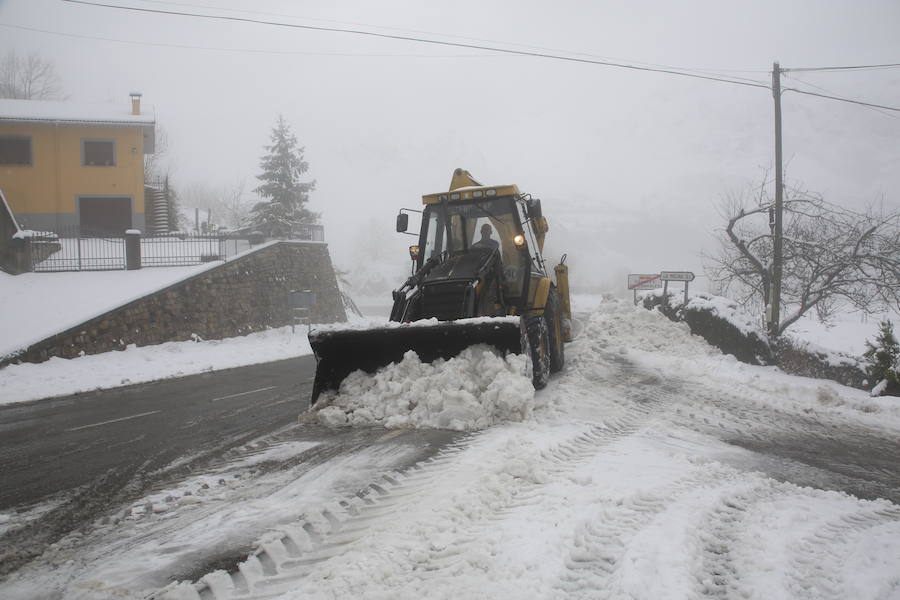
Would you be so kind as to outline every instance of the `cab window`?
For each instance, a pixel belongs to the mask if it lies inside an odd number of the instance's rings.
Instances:
[[[446,250],[445,229],[440,212],[435,210],[429,210],[426,216],[425,239],[423,256],[425,260],[439,255]]]

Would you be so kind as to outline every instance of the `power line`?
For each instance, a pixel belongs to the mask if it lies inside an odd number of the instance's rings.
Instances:
[[[472,49],[505,54],[558,60],[642,71],[653,72],[760,88],[773,89],[768,85],[758,81],[735,77],[729,78],[703,74],[682,69],[642,66],[620,62],[616,62],[505,48],[439,40],[396,34],[388,34],[362,30],[297,24],[240,17],[125,6],[80,0],[63,0],[71,3],[138,12],[248,23],[307,30],[349,34],[452,47]],[[802,94],[878,109],[900,112],[900,108],[881,105],[793,88],[786,88],[782,91],[792,91]],[[900,67],[900,63],[889,64],[783,69],[788,72],[887,68]]]
[[[613,67],[641,71],[654,72],[699,79],[767,89],[772,89],[767,84],[751,80],[750,81],[692,73],[674,69],[637,66],[632,64],[575,57],[473,44],[445,41],[402,35],[380,33],[362,30],[297,24],[240,17],[125,6],[80,0],[63,0],[71,3],[145,13],[158,14],[257,24],[297,29],[349,34],[429,44],[433,45],[480,50],[499,53]]]
[[[893,107],[881,105],[845,98],[823,94],[795,88],[784,88],[783,91],[793,91],[797,93],[829,99],[868,107],[897,112],[900,112],[900,107]]]
[[[808,81],[799,78],[795,75],[791,74],[789,77],[793,80],[802,84],[816,89],[827,94],[837,97],[837,93],[832,90],[813,84]],[[892,114],[880,109],[872,107],[868,107],[875,112],[888,117],[896,119],[900,119],[900,116]]]
[[[47,30],[5,23],[0,23],[0,27],[4,27],[65,37],[144,46],[213,51],[285,55],[325,56],[346,57],[372,57],[403,58],[483,58],[492,55],[480,54],[438,55],[434,54],[406,54],[338,53],[242,48],[234,48],[153,42],[121,39]]]
[[[298,19],[358,27],[424,35],[503,45],[555,53],[559,53],[602,60],[624,62],[641,66],[647,66],[710,75],[721,75],[725,73],[750,73],[767,74],[771,71],[756,69],[690,68],[625,59],[582,52],[569,51],[551,47],[541,46],[494,40],[483,38],[434,32],[425,30],[406,29],[395,27],[312,17],[300,17],[291,14],[249,10],[168,0],[137,0],[145,4],[151,4],[220,10],[228,12]],[[741,77],[728,75],[734,79],[755,82],[759,81]]]
[[[870,70],[896,68],[900,67],[900,63],[890,63],[888,64],[865,65],[843,66],[819,67],[804,67],[783,69],[783,72],[799,72],[822,71],[833,71],[856,70]]]

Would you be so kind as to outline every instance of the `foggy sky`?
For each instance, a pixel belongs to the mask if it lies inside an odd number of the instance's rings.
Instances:
[[[548,259],[568,251],[575,286],[624,286],[624,273],[684,269],[702,273],[699,251],[712,248],[721,197],[757,182],[773,167],[773,100],[768,90],[623,69],[335,33],[130,12],[45,0],[6,0],[0,4],[0,51],[37,52],[55,62],[71,101],[128,103],[128,93],[139,90],[169,137],[168,161],[179,186],[197,181],[217,186],[243,179],[252,190],[263,150],[278,114],[284,115],[304,148],[316,186],[309,208],[321,212],[333,258],[344,269],[363,259],[370,243],[379,244],[376,255],[403,266],[410,237],[393,233],[393,218],[399,207],[418,208],[421,194],[445,190],[455,167],[464,167],[485,185],[513,183],[542,200],[550,225]],[[708,70],[769,84],[773,60],[787,68],[900,62],[900,3],[890,0],[858,3],[828,1],[682,2],[580,1],[534,2],[446,1],[244,2],[196,0],[177,2],[115,0],[117,4],[338,27],[627,62]],[[900,112],[888,116],[865,108],[787,92],[783,98],[786,177],[847,207],[860,207],[879,198],[895,209],[900,203]],[[788,74],[782,85],[894,106],[900,104],[900,68],[876,71]]]

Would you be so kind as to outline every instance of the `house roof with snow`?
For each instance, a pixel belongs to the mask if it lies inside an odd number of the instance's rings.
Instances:
[[[0,122],[13,123],[50,123],[70,125],[142,126],[154,126],[155,116],[144,114],[132,115],[131,105],[125,102],[118,104],[79,103],[63,101],[51,101],[8,99],[0,99]]]

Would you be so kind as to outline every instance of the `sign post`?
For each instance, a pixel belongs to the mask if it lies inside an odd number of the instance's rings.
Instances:
[[[664,282],[664,296],[663,300],[664,304],[667,303],[667,287],[669,281],[679,281],[684,282],[684,304],[686,305],[688,301],[688,290],[689,282],[694,280],[695,276],[692,272],[682,271],[662,271],[660,277]]]
[[[294,318],[291,325],[293,334],[295,331],[295,324],[298,322],[306,322],[308,329],[311,327],[310,310],[316,303],[316,294],[310,290],[290,290],[288,293],[288,302],[294,313]]]
[[[637,305],[637,291],[642,290],[651,290],[656,288],[660,279],[660,274],[628,274],[628,289],[634,291],[634,304]]]

